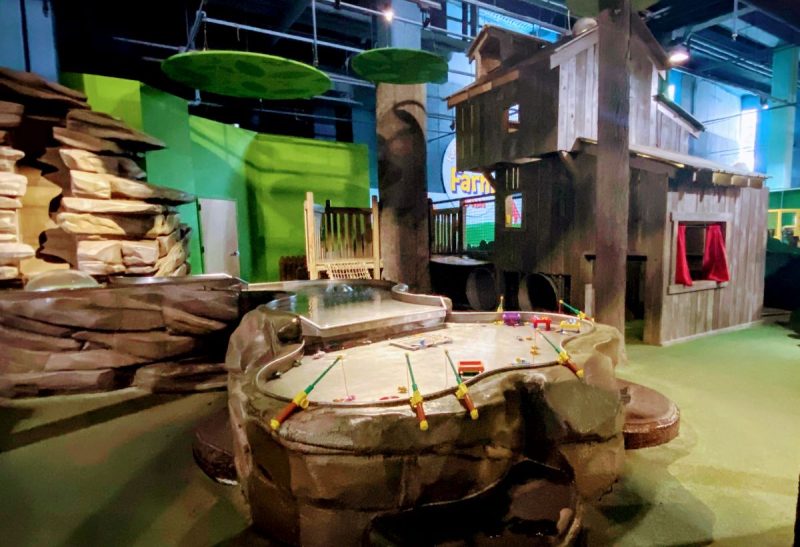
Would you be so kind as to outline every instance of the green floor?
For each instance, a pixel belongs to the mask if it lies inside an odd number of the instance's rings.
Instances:
[[[625,473],[613,492],[586,516],[589,545],[703,545],[708,544],[754,546],[791,544],[800,467],[800,341],[786,329],[773,325],[717,336],[668,348],[628,345],[630,363],[618,369],[620,376],[658,389],[675,400],[683,412],[680,437],[666,446],[628,453]],[[247,532],[236,489],[211,483],[192,463],[191,433],[194,422],[224,405],[224,393],[204,394],[187,397],[149,396],[129,390],[115,394],[11,403],[0,410],[0,545],[17,546],[37,545],[122,546],[253,544],[254,540]]]

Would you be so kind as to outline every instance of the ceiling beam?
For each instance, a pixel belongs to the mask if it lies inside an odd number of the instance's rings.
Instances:
[[[726,29],[716,28],[708,28],[699,33],[695,34],[695,36],[717,48],[722,49],[734,56],[742,58],[770,66],[772,57],[772,52],[771,48],[740,35],[736,40],[732,39],[730,32]]]
[[[292,27],[302,15],[310,5],[311,0],[295,0],[291,5],[284,13],[275,30],[279,32],[284,33]],[[271,37],[270,41],[270,45],[275,45],[281,38],[276,35]]]
[[[731,12],[732,4],[731,0],[710,0],[706,1],[690,0],[663,0],[649,9],[656,15],[648,20],[648,25],[653,33],[660,39],[669,38],[673,30],[692,25],[700,25],[712,19],[717,18]]]
[[[756,95],[766,98],[770,98],[770,85],[764,81],[752,78],[753,74],[747,71],[737,69],[733,71],[725,70],[700,71],[691,67],[682,67],[678,70],[712,82],[739,88],[751,92]]]
[[[778,21],[791,26],[796,30],[800,30],[800,3],[793,0],[748,0],[748,3],[755,6],[764,13],[778,20]]]
[[[673,39],[683,39],[690,34],[718,25],[732,18],[732,13],[726,13],[719,16],[712,18],[700,23],[693,23],[673,30],[671,34]],[[739,17],[755,12],[756,8],[749,6],[739,9]]]
[[[741,18],[748,23],[772,35],[788,44],[800,44],[800,29],[794,27],[762,11],[757,11],[746,15]]]

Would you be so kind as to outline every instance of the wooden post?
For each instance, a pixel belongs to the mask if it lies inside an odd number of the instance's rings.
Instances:
[[[371,218],[373,233],[372,245],[373,257],[373,279],[381,279],[381,274],[382,262],[380,248],[380,214],[377,196],[372,196],[371,205],[372,214]]]
[[[429,240],[426,169],[426,96],[425,85],[405,85],[379,84],[376,93],[377,126],[379,155],[378,166],[378,181],[381,205],[381,251],[384,267],[383,278],[408,284],[415,291],[426,292],[430,289],[429,268]]]
[[[631,13],[630,0],[600,0],[601,11],[598,20],[599,29],[598,122],[598,150],[595,197],[596,225],[596,259],[594,265],[595,318],[600,322],[614,326],[624,333],[630,172],[629,165],[629,85],[630,18],[637,15]]]
[[[319,228],[316,224],[315,220],[314,209],[313,193],[307,191],[304,206],[304,218],[306,257],[307,268],[309,275],[309,279],[314,280],[318,278],[316,259],[319,235]]]

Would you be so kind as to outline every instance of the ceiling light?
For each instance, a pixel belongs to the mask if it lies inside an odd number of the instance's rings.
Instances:
[[[769,105],[768,103],[764,103],[762,106],[762,109],[765,110],[769,109]]]
[[[677,65],[682,64],[689,60],[690,56],[689,50],[684,44],[680,43],[669,48],[667,52],[668,56],[668,60],[671,65]]]
[[[391,8],[384,10],[383,15],[384,17],[387,22],[391,23],[394,17],[394,13],[392,9]]]

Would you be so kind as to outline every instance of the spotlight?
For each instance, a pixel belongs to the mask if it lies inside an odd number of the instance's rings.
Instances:
[[[667,52],[668,56],[668,60],[671,65],[677,65],[685,63],[690,57],[689,49],[683,43],[678,43],[669,48]]]
[[[394,13],[392,9],[391,8],[387,8],[387,9],[383,11],[383,15],[386,21],[390,23],[392,22],[394,17]]]
[[[762,106],[762,110],[766,110],[769,109],[769,104],[765,102]]]

